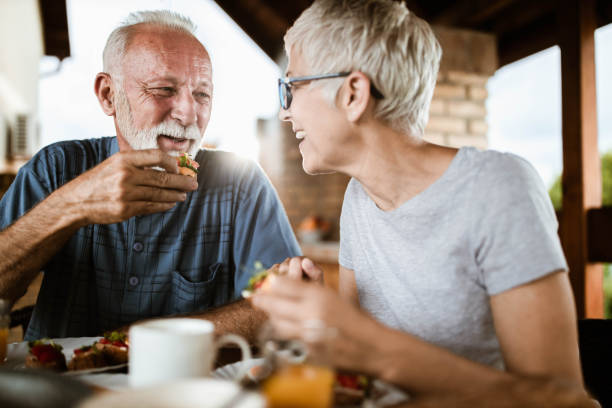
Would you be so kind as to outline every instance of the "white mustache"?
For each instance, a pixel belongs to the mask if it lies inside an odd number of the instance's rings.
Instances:
[[[150,139],[157,138],[158,135],[163,135],[170,136],[174,138],[197,140],[201,137],[200,131],[194,123],[188,127],[184,127],[175,122],[169,122],[171,121],[161,123],[149,129],[138,131],[137,136],[143,139]]]

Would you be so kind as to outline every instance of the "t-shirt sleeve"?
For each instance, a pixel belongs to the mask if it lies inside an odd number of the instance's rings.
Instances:
[[[340,235],[339,258],[339,265],[347,269],[354,270],[354,266],[352,254],[352,247],[354,243],[355,232],[353,231],[352,222],[353,218],[356,216],[353,209],[354,204],[353,200],[354,186],[354,181],[351,179],[344,196],[340,220]]]
[[[282,204],[275,190],[261,168],[254,164],[248,168],[241,183],[238,206],[234,223],[235,229],[233,247],[233,253],[236,269],[234,281],[235,297],[239,297],[241,292],[247,284],[255,269],[255,264],[258,260],[266,268],[281,262],[288,257],[301,256],[301,250],[298,244]]]
[[[0,230],[4,230],[51,193],[48,183],[44,182],[35,172],[32,163],[28,163],[20,169],[15,179],[0,201]]]
[[[554,272],[568,269],[557,232],[558,224],[552,204],[544,186],[535,169],[525,160],[510,154],[500,154],[499,159],[490,161],[480,170],[479,181],[475,186],[474,196],[480,204],[472,214],[474,218],[475,256],[480,272],[480,279],[489,295],[494,295],[515,287],[531,282]]]

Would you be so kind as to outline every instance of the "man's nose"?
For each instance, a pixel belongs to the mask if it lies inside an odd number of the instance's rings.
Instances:
[[[196,105],[197,103],[193,95],[188,89],[183,89],[176,94],[171,113],[171,117],[179,122],[182,126],[186,127],[196,123],[197,121],[197,109]]]

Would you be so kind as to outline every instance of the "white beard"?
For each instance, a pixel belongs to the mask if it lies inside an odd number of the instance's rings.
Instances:
[[[162,134],[168,136],[193,140],[187,153],[194,157],[198,152],[203,135],[195,124],[185,127],[181,126],[176,122],[171,120],[163,122],[151,128],[139,130],[135,128],[130,105],[124,92],[121,86],[117,83],[114,101],[118,126],[125,139],[133,150],[154,149],[159,149],[157,141],[158,136]],[[183,152],[175,151],[165,152],[172,156],[178,156]]]

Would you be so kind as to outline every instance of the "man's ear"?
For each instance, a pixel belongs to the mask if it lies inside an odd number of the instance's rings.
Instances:
[[[356,122],[360,120],[367,108],[371,98],[370,91],[370,80],[366,75],[359,71],[355,71],[350,74],[344,83],[340,98],[341,108],[345,111],[347,119],[351,122]]]
[[[94,91],[99,102],[105,114],[109,116],[113,116],[116,112],[113,100],[113,96],[115,91],[114,86],[112,79],[108,73],[101,72],[96,75],[94,86]]]

